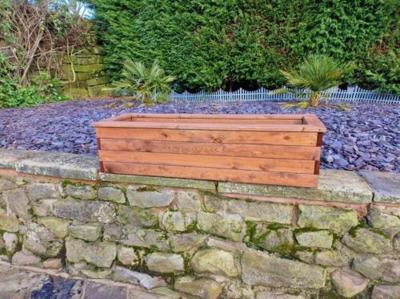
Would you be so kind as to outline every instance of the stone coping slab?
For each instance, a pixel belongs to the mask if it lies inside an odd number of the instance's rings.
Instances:
[[[355,172],[338,170],[321,170],[318,186],[317,188],[307,188],[291,187],[268,185],[243,184],[237,183],[231,183],[227,182],[218,184],[218,192],[223,193],[245,194],[252,195],[276,197],[326,201],[363,203],[368,203],[372,202],[373,196],[372,190],[365,180]]]
[[[374,194],[374,202],[387,202],[400,203],[400,175],[392,173],[381,172],[365,171],[360,171],[360,173],[365,179],[369,185],[372,189]]]
[[[282,198],[289,198],[332,202],[359,203],[367,204],[373,201],[379,202],[400,203],[400,175],[395,173],[363,171],[359,174],[354,171],[332,170],[321,170],[318,188],[306,188],[235,183],[159,177],[99,173],[97,157],[65,153],[18,150],[0,149],[0,169],[11,169],[19,173],[63,178],[67,179],[101,181],[132,184],[137,184],[196,189],[226,194],[236,194]]]

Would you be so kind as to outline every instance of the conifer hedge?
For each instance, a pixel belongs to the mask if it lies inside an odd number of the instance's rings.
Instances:
[[[317,53],[330,55],[344,62],[353,61],[356,67],[353,77],[348,78],[349,83],[356,83],[362,86],[400,92],[400,22],[400,1],[396,0],[173,0],[90,0],[96,13],[95,20],[97,35],[105,50],[105,61],[109,74],[114,79],[118,79],[123,61],[128,58],[150,64],[155,58],[167,72],[177,77],[175,89],[204,90],[214,90],[221,87],[227,90],[241,88],[251,89],[260,87],[277,88],[286,82],[278,70],[295,66],[310,54]]]

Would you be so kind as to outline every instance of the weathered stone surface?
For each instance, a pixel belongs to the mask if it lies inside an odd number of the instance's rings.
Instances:
[[[30,216],[28,212],[29,206],[28,204],[29,200],[24,190],[22,189],[16,189],[12,190],[3,192],[3,198],[7,206],[7,210],[10,211],[22,219],[27,220],[31,217]]]
[[[273,223],[287,224],[291,224],[293,216],[294,210],[294,206],[290,205],[278,204],[274,203],[262,202],[254,202],[239,200],[230,199],[225,202],[227,206],[227,212],[234,214],[238,214],[247,220],[254,221],[263,221]]]
[[[29,203],[31,204],[32,211],[35,216],[42,217],[46,217],[52,215],[53,204],[58,200],[52,199],[46,199],[44,200],[40,200],[33,202]]]
[[[321,265],[326,266],[337,267],[344,266],[349,264],[351,260],[352,259],[347,256],[342,254],[338,251],[336,250],[323,250],[315,253],[315,263]]]
[[[171,289],[167,287],[160,287],[152,289],[152,292],[157,294],[165,296],[170,299],[188,299],[187,295],[184,294],[180,292],[174,291]]]
[[[115,218],[115,211],[113,205],[109,203],[97,201],[81,201],[70,200],[66,201],[58,201],[53,204],[53,214],[57,217],[80,221],[81,222],[94,222],[109,223],[114,222]]]
[[[357,252],[366,253],[381,254],[389,252],[392,250],[391,240],[382,234],[374,232],[365,228],[359,228],[351,233],[345,235],[342,240],[344,243],[346,245],[352,249]]]
[[[51,258],[51,259],[44,260],[42,264],[45,269],[61,269],[63,266],[61,258]]]
[[[296,250],[296,252],[294,253],[298,260],[302,261],[309,264],[313,264],[314,262],[314,252],[307,250],[303,250],[299,249],[301,250]]]
[[[70,221],[58,218],[52,217],[44,217],[42,218],[38,218],[37,221],[40,225],[41,224],[54,234],[55,237],[58,238],[62,239],[66,237],[68,233],[68,228]]]
[[[219,297],[222,292],[222,285],[214,280],[204,278],[196,279],[193,277],[179,277],[175,282],[174,286],[176,290],[195,296],[206,299],[215,299],[219,298]]]
[[[308,247],[330,248],[332,247],[333,239],[333,235],[328,231],[300,231],[295,234],[296,239],[301,246]]]
[[[127,292],[126,288],[118,286],[107,285],[89,281],[87,284],[85,292],[85,297],[82,297],[82,299],[89,299],[93,298],[100,299],[126,299],[127,297]]]
[[[8,253],[14,253],[16,250],[18,243],[18,237],[17,235],[13,233],[5,232],[3,236],[4,244],[6,249]]]
[[[83,275],[93,279],[106,279],[110,277],[112,273],[112,270],[110,269],[82,269],[81,272]]]
[[[137,254],[133,248],[123,246],[119,246],[118,248],[117,255],[118,260],[122,265],[129,266],[138,266],[140,262],[138,254]]]
[[[365,278],[356,272],[352,271],[348,269],[336,269],[331,275],[332,282],[338,294],[347,298],[352,297],[360,293],[367,287],[369,280]]]
[[[60,241],[55,239],[55,237],[48,229],[43,226],[39,225],[35,223],[30,223],[27,229],[23,243],[23,248],[28,250],[40,256],[47,257],[56,257],[61,251],[63,247],[63,243]]]
[[[166,237],[166,235],[162,232],[151,229],[146,229],[130,228],[126,233],[126,237],[118,241],[122,244],[129,246],[148,248],[155,248],[161,251],[167,251],[170,249],[169,242]]]
[[[94,180],[97,178],[98,166],[98,161],[96,157],[71,154],[61,153],[42,152],[34,157],[16,161],[15,164],[15,168],[18,172],[38,175],[77,179],[90,180]]]
[[[367,203],[372,201],[372,190],[364,180],[354,172],[338,170],[321,170],[319,178],[319,183],[317,188],[301,188],[265,185],[256,185],[232,183],[218,183],[218,191],[222,193],[232,193],[258,195],[273,197],[281,197],[328,201],[347,202],[358,202]]]
[[[257,292],[256,297],[256,299],[305,299],[305,297],[301,295],[297,295],[287,294],[279,292],[261,291],[262,292]]]
[[[29,184],[26,188],[28,195],[31,200],[48,199],[52,199],[52,198],[56,199],[60,197],[61,193],[60,192],[60,186],[56,184],[46,183],[34,183],[33,184]]]
[[[400,286],[384,285],[383,285],[374,286],[371,296],[371,299],[396,299],[400,298]]]
[[[194,189],[207,190],[215,192],[216,186],[214,182],[198,180],[181,179],[171,178],[158,177],[146,176],[124,175],[113,174],[103,173],[99,173],[100,180],[110,182],[127,183],[143,185],[163,186],[167,187],[190,188]]]
[[[247,249],[246,245],[243,243],[236,242],[218,238],[213,237],[209,237],[206,239],[206,243],[207,247],[220,249],[226,251],[232,252],[236,254],[238,254],[242,252],[246,249]]]
[[[41,259],[30,252],[26,250],[21,250],[23,251],[19,251],[13,255],[12,260],[12,264],[22,266],[36,266],[40,264],[41,260]]]
[[[395,283],[400,283],[400,260],[385,258],[381,259],[374,256],[369,256],[365,255],[365,256],[356,257],[353,262],[353,269],[358,272],[371,279],[376,280],[382,280],[386,282]]]
[[[198,224],[198,228],[203,231],[209,233],[229,239],[235,241],[239,241],[242,239],[244,232],[244,222],[242,218],[238,215],[228,214],[222,215],[203,212],[199,212],[197,218]]]
[[[147,191],[145,187],[131,186],[127,190],[127,197],[129,202],[131,206],[136,206],[142,208],[162,207],[169,206],[172,202],[174,198],[174,191],[170,190],[157,190]]]
[[[35,151],[17,150],[4,149],[0,149],[0,168],[13,169],[15,169],[15,165],[17,161],[36,156],[40,155],[44,152]]]
[[[176,207],[179,211],[186,212],[197,212],[201,210],[202,202],[202,197],[203,197],[199,192],[195,191],[191,191],[187,190],[188,191],[177,191],[175,197],[175,203]]]
[[[400,233],[399,233],[395,235],[393,240],[393,244],[394,248],[396,251],[400,251]]]
[[[360,171],[360,173],[365,179],[372,189],[374,193],[374,202],[389,202],[400,203],[400,176],[395,173],[384,172],[370,171]]]
[[[18,232],[19,228],[19,222],[15,215],[10,213],[8,213],[4,210],[0,208],[0,230],[11,232]]]
[[[100,238],[101,232],[101,227],[100,225],[92,224],[79,224],[81,225],[75,224],[73,224],[69,226],[69,232],[71,237],[93,242]]]
[[[158,225],[158,212],[149,210],[150,209],[145,209],[137,207],[131,207],[119,205],[117,215],[117,221],[123,224],[129,224],[134,226],[145,227],[154,227]]]
[[[283,228],[278,229],[269,229],[258,231],[257,229],[257,233],[254,237],[255,240],[252,240],[256,245],[268,250],[273,251],[287,251],[284,249],[290,249],[294,244],[293,233],[291,229]]]
[[[181,255],[177,254],[161,253],[152,253],[145,256],[145,261],[147,266],[150,271],[161,273],[176,273],[184,271],[184,261]]]
[[[163,228],[168,231],[175,232],[182,232],[186,231],[189,226],[190,225],[194,222],[195,218],[193,217],[189,217],[192,215],[188,214],[184,214],[179,211],[165,211],[161,216],[160,222],[162,227]]]
[[[98,190],[98,198],[101,200],[109,201],[119,203],[125,203],[126,199],[125,200],[125,195],[123,191],[117,188],[113,187],[100,187]]]
[[[298,225],[301,227],[310,227],[322,229],[327,229],[332,231],[338,234],[342,234],[349,230],[354,226],[358,225],[357,213],[353,210],[347,210],[330,207],[303,205],[299,205],[300,213],[298,221]]]
[[[129,269],[122,267],[116,266],[113,275],[113,279],[119,281],[134,284],[138,284],[147,289],[151,289],[159,287],[162,287],[167,285],[165,281],[160,277],[153,277],[147,274],[129,270]]]
[[[320,288],[324,287],[325,283],[326,274],[325,270],[321,267],[313,265],[309,265],[301,262],[280,258],[263,252],[252,250],[244,251],[241,262],[242,268],[242,278],[245,283],[252,285],[261,285],[275,287],[302,288]]]
[[[119,224],[112,223],[110,224],[106,224],[104,225],[103,238],[106,241],[117,241],[123,238],[123,225]]]
[[[400,217],[395,215],[391,214],[389,209],[386,209],[382,207],[374,206],[369,209],[367,218],[369,223],[372,227],[382,229],[386,229],[392,227],[399,227],[399,231],[400,229]]]
[[[194,271],[198,273],[209,273],[231,277],[235,277],[239,274],[235,259],[232,253],[217,249],[212,248],[198,251],[194,256],[191,261],[191,265]]]
[[[170,236],[170,240],[172,249],[175,252],[187,252],[200,247],[204,245],[207,236],[196,233],[192,232],[194,233],[189,233],[174,235]]]
[[[68,261],[74,263],[78,263],[82,261],[92,264],[98,267],[109,268],[112,264],[116,257],[116,245],[109,242],[105,242],[87,243],[83,241],[76,239],[68,238],[66,241],[66,256]]]
[[[1,192],[17,188],[17,185],[12,181],[8,179],[0,177],[0,192]],[[1,165],[0,167],[1,169]]]
[[[77,199],[88,200],[92,200],[96,198],[97,194],[96,195],[96,191],[92,186],[86,185],[72,185],[68,184],[64,189],[65,194],[72,197]]]

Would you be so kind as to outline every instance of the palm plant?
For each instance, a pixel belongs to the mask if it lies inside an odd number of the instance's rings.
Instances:
[[[289,70],[291,71],[279,70],[287,80],[291,87],[310,89],[311,93],[308,102],[302,102],[296,105],[302,107],[310,106],[315,107],[319,105],[321,98],[321,92],[335,86],[339,85],[345,73],[349,72],[351,69],[351,64],[341,64],[328,56],[322,55],[313,55],[308,58],[299,66],[297,70]]]
[[[171,83],[175,80],[175,76],[166,75],[163,69],[159,65],[157,61],[154,61],[151,67],[147,67],[141,62],[135,62],[131,60],[127,60],[124,64],[122,75],[122,79],[114,84],[117,89],[122,90],[130,95],[135,96],[146,104],[160,103],[167,100],[171,90]]]

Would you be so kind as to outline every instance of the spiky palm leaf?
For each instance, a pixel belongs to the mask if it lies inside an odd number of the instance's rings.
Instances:
[[[309,100],[311,106],[318,106],[321,96],[321,92],[332,87],[339,85],[344,74],[351,70],[351,64],[341,64],[328,56],[320,55],[312,55],[301,64],[298,69],[289,71],[281,70],[282,75],[287,79],[289,85],[293,87],[311,89],[311,95]]]
[[[163,69],[159,65],[157,61],[154,61],[151,67],[147,67],[141,62],[135,62],[131,60],[127,60],[124,64],[124,67],[122,73],[122,79],[115,83],[115,87],[137,97],[145,103],[147,104],[158,103],[167,100],[171,90],[171,83],[175,80],[175,76],[166,75]]]

